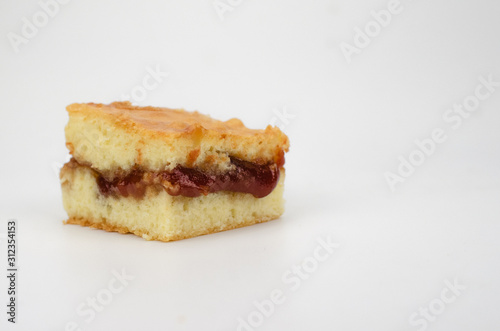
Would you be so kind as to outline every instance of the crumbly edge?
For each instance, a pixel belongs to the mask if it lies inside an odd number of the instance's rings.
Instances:
[[[62,223],[66,224],[70,224],[97,229],[104,230],[108,232],[117,232],[121,234],[133,234],[149,241],[153,241],[153,240],[166,242],[182,240],[210,234],[227,231],[248,226],[266,222],[277,219],[281,216],[279,215],[276,215],[257,219],[251,219],[239,224],[229,224],[225,228],[221,229],[212,228],[205,231],[194,236],[185,234],[186,235],[162,236],[150,236],[146,231],[138,230],[132,231],[126,227],[109,224],[105,219],[101,219],[98,221],[87,218],[78,218],[72,217]]]

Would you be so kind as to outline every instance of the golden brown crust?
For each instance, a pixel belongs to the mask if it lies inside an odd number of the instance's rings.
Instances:
[[[289,148],[289,139],[279,128],[268,125],[265,130],[247,128],[239,119],[233,118],[226,121],[220,121],[195,111],[191,112],[180,109],[147,106],[143,107],[132,105],[129,101],[123,102],[114,102],[108,105],[91,103],[83,104],[74,103],[67,107],[68,114],[82,112],[110,119],[117,125],[134,132],[139,132],[150,135],[159,135],[169,138],[176,138],[190,136],[197,146],[202,136],[216,136],[224,140],[230,136],[245,139],[253,138],[258,143],[260,139],[270,140],[278,142],[278,150],[287,152]]]
[[[153,107],[143,107],[133,106],[128,102],[116,102],[108,105],[91,103],[85,104],[73,104],[67,107],[70,119],[66,128],[66,144],[71,154],[82,164],[88,164],[102,173],[113,173],[117,171],[130,172],[134,167],[152,171],[174,168],[177,164],[189,167],[195,166],[202,169],[214,169],[223,171],[230,167],[230,156],[246,161],[261,164],[276,163],[281,166],[284,154],[289,148],[289,139],[279,128],[270,126],[263,130],[248,129],[239,119],[231,119],[227,121],[219,121],[197,112],[189,112],[184,110]]]
[[[70,224],[104,230],[108,232],[117,232],[123,234],[134,234],[149,240],[156,240],[165,242],[174,241],[191,238],[199,236],[221,232],[243,227],[278,219],[281,215],[271,216],[265,218],[255,219],[244,222],[237,225],[229,224],[221,230],[220,228],[208,229],[206,231],[192,235],[188,234],[167,236],[159,237],[161,236],[150,236],[145,231],[139,230],[132,231],[124,226],[118,226],[110,224],[104,219],[99,221],[83,218],[70,218],[62,223],[66,224]]]
[[[200,154],[200,149],[198,148],[196,149],[195,149],[190,152],[189,152],[187,160],[187,167],[193,167],[197,159]]]

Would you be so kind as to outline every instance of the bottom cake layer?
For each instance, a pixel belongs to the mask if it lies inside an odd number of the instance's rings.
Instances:
[[[263,198],[256,198],[252,195],[247,193],[222,192],[212,193],[205,196],[195,197],[171,196],[164,190],[159,190],[154,187],[149,187],[141,200],[133,197],[105,197],[99,191],[95,172],[87,167],[64,167],[61,173],[61,180],[64,206],[68,214],[69,218],[65,223],[85,226],[123,233],[132,233],[149,240],[173,241],[232,229],[264,222],[278,218],[284,212],[284,205],[283,194],[285,173],[281,168],[280,181],[272,193]]]

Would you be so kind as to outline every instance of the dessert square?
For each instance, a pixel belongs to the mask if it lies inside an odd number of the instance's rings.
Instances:
[[[78,224],[111,231],[136,234],[148,240],[172,241],[241,227],[275,219],[282,215],[284,208],[283,192],[285,175],[284,164],[284,154],[288,151],[289,141],[286,135],[277,128],[269,126],[264,130],[249,129],[238,119],[219,121],[202,114],[178,109],[133,106],[128,102],[117,102],[107,105],[90,103],[86,104],[73,104],[67,107],[69,121],[66,127],[66,144],[73,157],[61,170],[61,182],[64,206],[69,216],[66,224]]]

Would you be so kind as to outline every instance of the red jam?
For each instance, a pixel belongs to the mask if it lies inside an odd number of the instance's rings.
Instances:
[[[132,196],[136,198],[142,198],[146,191],[146,187],[152,185],[162,185],[170,195],[177,196],[196,197],[222,191],[249,193],[253,195],[257,198],[261,198],[270,194],[276,186],[279,180],[280,172],[277,164],[260,165],[231,157],[231,162],[234,166],[234,169],[219,175],[209,174],[199,170],[195,169],[178,166],[171,171],[166,171],[152,174],[152,176],[144,176],[145,173],[141,171],[135,171],[126,177],[108,181],[100,175],[97,180],[100,192],[105,196],[115,196],[120,195],[125,197]]]
[[[143,181],[143,173],[138,171],[134,171],[126,177],[112,181],[108,181],[103,177],[99,175],[97,179],[97,183],[99,188],[100,193],[106,196],[113,195],[121,195],[127,197],[130,195],[137,198],[142,198],[145,194],[147,183]]]

